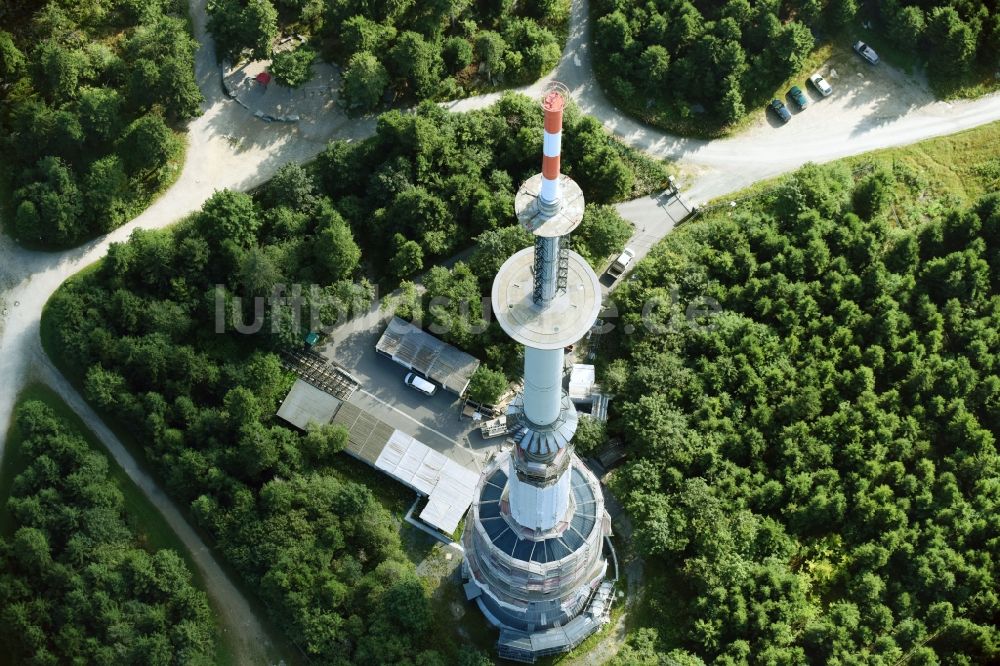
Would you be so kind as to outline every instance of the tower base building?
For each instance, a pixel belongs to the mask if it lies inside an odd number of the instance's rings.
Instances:
[[[606,512],[598,480],[574,454],[569,462],[570,505],[564,519],[551,529],[539,532],[523,527],[512,517],[510,508],[511,476],[516,475],[512,452],[504,452],[495,458],[484,471],[477,486],[463,538],[466,555],[464,566],[467,594],[474,596],[480,609],[491,623],[500,630],[500,656],[522,661],[532,661],[539,656],[570,650],[601,626],[605,606],[600,603],[592,609],[607,575],[608,563],[604,556],[605,540],[610,534],[610,520]]]

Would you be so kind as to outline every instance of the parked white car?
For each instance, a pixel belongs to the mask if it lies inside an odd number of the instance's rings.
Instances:
[[[635,256],[635,252],[629,248],[625,248],[622,252],[611,265],[608,270],[608,274],[612,277],[617,279],[620,276],[625,272],[631,263]]]
[[[810,82],[814,87],[823,97],[827,97],[833,92],[832,88],[822,75],[817,73],[808,78]]]
[[[406,385],[428,396],[433,396],[437,390],[438,386],[432,382],[410,371],[405,377],[404,382]]]

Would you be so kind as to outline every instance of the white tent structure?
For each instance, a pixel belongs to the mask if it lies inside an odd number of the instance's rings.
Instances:
[[[429,498],[427,504],[419,515],[421,520],[447,534],[453,534],[472,501],[479,475],[399,430],[395,430],[375,462],[375,467]]]

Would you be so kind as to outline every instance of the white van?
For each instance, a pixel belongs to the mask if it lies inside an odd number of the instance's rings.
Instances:
[[[437,385],[418,375],[416,373],[410,372],[405,376],[404,383],[414,389],[429,396],[434,395],[438,387]]]

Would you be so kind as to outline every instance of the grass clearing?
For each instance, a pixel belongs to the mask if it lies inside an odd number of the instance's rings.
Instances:
[[[139,546],[150,552],[165,549],[175,550],[184,561],[191,572],[194,585],[205,592],[205,581],[190,553],[159,512],[107,451],[100,441],[73,410],[51,388],[39,383],[32,383],[25,387],[16,400],[15,410],[26,401],[37,400],[51,408],[60,420],[64,421],[84,439],[90,448],[105,455],[109,463],[109,474],[124,496],[127,522],[136,535]],[[15,477],[27,468],[28,460],[22,450],[23,435],[13,422],[6,436],[3,459],[0,463],[0,505],[5,507]],[[220,624],[216,636],[216,663],[222,666],[237,666],[234,649],[229,643],[227,633]],[[14,522],[7,511],[0,511],[0,536],[7,538],[13,535]]]
[[[927,181],[928,193],[943,196],[954,196],[967,203],[1000,187],[1000,121],[954,134],[939,137],[904,146],[884,149],[845,159],[846,163],[853,166],[869,162],[890,166],[901,166],[914,172]]]
[[[898,226],[909,227],[932,218],[952,203],[971,203],[987,193],[1000,191],[1000,120],[975,128],[902,146],[878,150],[836,160],[854,170],[869,174],[871,166],[891,169],[898,180],[893,216]],[[740,191],[724,195],[709,202],[708,206],[713,207],[735,201],[738,206],[771,192],[788,174],[783,174],[757,183]]]

